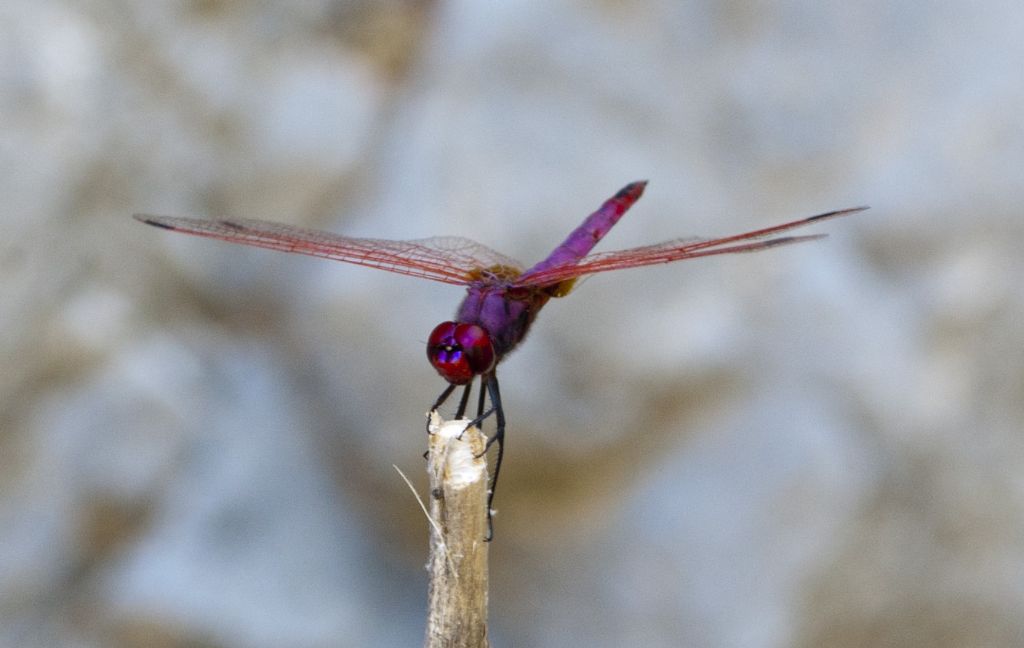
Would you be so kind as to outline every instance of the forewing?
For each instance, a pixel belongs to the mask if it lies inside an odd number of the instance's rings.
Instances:
[[[160,228],[252,246],[336,260],[451,284],[464,285],[480,278],[482,270],[497,267],[521,271],[521,265],[514,260],[488,247],[465,238],[448,236],[404,241],[350,237],[271,222],[248,219],[212,220],[150,215],[135,215],[137,220]]]
[[[788,244],[820,239],[824,234],[797,236],[768,237],[824,220],[863,211],[865,206],[829,212],[775,226],[720,238],[702,239],[689,238],[672,240],[652,245],[588,255],[578,263],[553,267],[531,275],[528,280],[529,285],[542,286],[553,285],[572,278],[612,270],[644,266],[712,255],[757,251]]]

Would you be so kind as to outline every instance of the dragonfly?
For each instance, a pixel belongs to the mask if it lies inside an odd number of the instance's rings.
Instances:
[[[449,383],[430,408],[428,416],[438,410],[460,386],[463,390],[456,409],[456,420],[465,417],[474,380],[480,379],[476,415],[465,428],[479,426],[493,414],[496,431],[486,440],[484,454],[496,443],[497,453],[487,499],[488,541],[493,537],[493,500],[503,459],[506,422],[496,370],[499,363],[522,342],[542,307],[551,299],[567,296],[580,278],[604,272],[717,255],[752,252],[823,238],[825,234],[791,235],[788,231],[865,210],[864,206],[831,211],[769,227],[718,238],[682,238],[634,248],[591,254],[592,250],[642,195],[648,182],[638,181],[626,185],[585,219],[548,257],[529,268],[486,246],[466,238],[450,236],[408,240],[357,238],[253,219],[212,220],[142,214],[133,216],[139,221],[163,229],[257,247],[325,258],[464,287],[467,292],[453,319],[438,324],[428,336],[426,354],[431,366]]]

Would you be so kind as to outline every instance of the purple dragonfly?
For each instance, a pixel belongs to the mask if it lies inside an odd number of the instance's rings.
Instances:
[[[456,412],[456,419],[464,416],[475,377],[480,379],[477,415],[467,427],[478,426],[493,414],[496,419],[496,432],[486,442],[485,451],[497,441],[498,450],[487,503],[490,522],[494,494],[502,462],[505,421],[495,366],[522,341],[537,315],[550,298],[566,296],[580,277],[606,271],[651,265],[713,255],[755,251],[822,238],[823,234],[796,236],[774,236],[815,222],[863,211],[866,206],[828,212],[766,228],[720,238],[704,239],[685,238],[618,251],[588,254],[642,195],[647,181],[629,183],[581,223],[548,257],[527,270],[518,262],[486,246],[461,237],[437,237],[407,241],[355,238],[251,219],[209,220],[136,214],[135,219],[160,228],[247,245],[326,258],[467,287],[467,293],[454,319],[437,325],[427,339],[427,359],[449,384],[430,408],[433,414],[460,385],[464,387]],[[484,410],[489,395],[490,407]],[[489,527],[488,540],[494,533]]]

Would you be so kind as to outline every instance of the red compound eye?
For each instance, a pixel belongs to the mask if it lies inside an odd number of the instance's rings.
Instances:
[[[486,330],[475,324],[449,322],[440,323],[429,336],[427,347],[427,355],[430,362],[441,376],[452,384],[461,385],[468,383],[475,377],[492,369],[495,363],[495,354],[489,335]]]

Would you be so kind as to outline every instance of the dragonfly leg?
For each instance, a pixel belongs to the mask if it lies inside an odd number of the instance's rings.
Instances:
[[[433,413],[447,400],[458,385],[454,384],[450,384],[441,394],[436,400],[428,412],[427,417],[426,429],[428,434],[430,434],[429,428],[431,420],[429,415]],[[456,419],[460,418],[464,415],[467,405],[471,389],[471,385],[467,385],[461,397],[459,406],[456,415]]]
[[[449,397],[456,388],[457,384],[450,384],[438,397],[428,412],[427,417],[427,422],[426,426],[429,435],[430,414],[434,413]]]
[[[486,379],[483,377],[481,377],[480,393],[479,393],[477,413],[477,417],[480,418],[483,414],[485,403],[487,389],[485,388],[486,384]]]
[[[430,430],[431,416],[450,396],[457,386],[456,384],[450,384],[441,394],[430,409],[427,415],[426,429],[427,435],[431,434]],[[459,407],[456,418],[462,418],[467,404],[471,385],[468,384],[461,398]],[[429,453],[428,449],[423,455],[425,460]]]
[[[456,419],[460,419],[464,416],[467,406],[472,386],[471,382],[466,386],[462,395],[460,401],[455,417]]]
[[[486,402],[487,391],[486,386],[486,377],[481,377],[480,390],[478,400],[478,405],[476,417],[463,431],[459,436],[460,441],[465,431],[474,426],[478,427],[482,427],[482,422],[494,412],[493,408],[484,413],[484,409]],[[464,404],[468,394],[464,394]]]
[[[493,539],[493,511],[492,507],[497,481],[502,463],[504,446],[505,419],[496,374],[492,372],[481,378],[481,394],[478,404],[478,416],[466,426],[466,430],[474,426],[479,427],[484,420],[493,414],[496,416],[496,431],[486,442],[483,452],[477,456],[482,456],[496,441],[498,445],[498,452],[487,498],[488,533],[484,541],[489,541]],[[491,400],[491,407],[483,412],[484,398],[484,386]]]
[[[493,436],[486,442],[484,453],[496,441],[498,445],[498,451],[493,474],[487,500],[488,534],[484,541],[489,541],[493,539],[493,510],[492,505],[496,489],[496,486],[502,463],[504,446],[505,418],[501,402],[500,393],[497,379],[495,373],[490,373],[486,380],[486,386],[491,398],[492,408],[496,416],[496,430]]]

